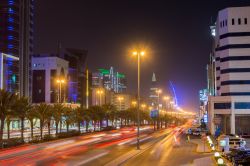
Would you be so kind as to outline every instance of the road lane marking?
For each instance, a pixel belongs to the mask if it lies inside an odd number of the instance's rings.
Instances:
[[[110,152],[106,151],[108,152],[104,152],[94,156],[94,157],[89,158],[78,163],[73,166],[80,166],[87,163],[92,161],[96,159],[104,156],[108,154]]]

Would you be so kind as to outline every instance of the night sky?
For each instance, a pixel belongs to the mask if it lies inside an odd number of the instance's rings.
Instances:
[[[88,49],[88,64],[91,70],[94,71],[99,68],[107,68],[113,66],[126,75],[128,83],[128,92],[135,93],[137,88],[136,65],[136,59],[129,55],[129,50],[138,45],[143,45],[147,50],[147,54],[142,61],[142,92],[144,96],[148,95],[152,74],[154,71],[162,89],[168,89],[170,79],[175,85],[179,105],[191,111],[198,110],[198,90],[206,87],[206,65],[208,61],[211,48],[211,39],[209,26],[215,21],[218,10],[228,7],[250,5],[250,0],[199,0],[195,1],[189,0],[159,1],[153,0],[149,1],[145,0],[101,0],[97,1],[93,0],[36,0],[35,27],[35,53],[56,53],[59,40],[63,48],[68,47],[84,49]]]

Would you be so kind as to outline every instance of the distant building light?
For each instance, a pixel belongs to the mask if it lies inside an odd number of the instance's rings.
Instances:
[[[14,46],[11,44],[9,44],[8,47],[10,49],[12,49]]]
[[[15,11],[11,8],[9,8],[8,11],[9,14],[13,14],[14,12]]]
[[[14,22],[14,18],[10,17],[8,18],[8,22]]]
[[[9,0],[8,3],[9,5],[13,5],[14,3],[14,1],[13,0]]]
[[[13,36],[8,36],[8,40],[13,40]]]
[[[8,26],[8,30],[13,31],[14,29],[14,27],[12,26]]]

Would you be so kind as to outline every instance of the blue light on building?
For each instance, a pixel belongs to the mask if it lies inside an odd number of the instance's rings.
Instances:
[[[14,23],[12,22],[14,22],[14,18],[10,17],[8,18],[8,22]]]
[[[8,48],[11,49],[14,47],[12,44],[8,44]]]
[[[14,27],[12,26],[8,26],[8,30],[11,31],[15,30],[14,29]]]
[[[13,40],[13,36],[9,35],[8,38],[8,40]]]
[[[10,5],[14,5],[14,1],[13,0],[9,0],[8,3]]]
[[[9,8],[8,11],[9,14],[14,14],[14,10],[11,8]]]

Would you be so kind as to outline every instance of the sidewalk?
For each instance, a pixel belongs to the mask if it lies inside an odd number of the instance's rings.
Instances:
[[[213,158],[212,160],[212,156],[207,156],[209,157],[198,158],[200,159],[195,159],[193,162],[193,166],[214,166],[215,164]]]
[[[212,166],[216,165],[215,162],[215,160],[213,160],[213,154],[209,155],[211,156],[208,156],[200,158],[194,160],[192,164],[194,166]],[[197,144],[196,152],[201,153],[210,153],[212,152],[206,141],[205,142],[201,139],[191,139],[190,142],[196,144]]]
[[[208,147],[206,140],[204,143],[203,140],[199,139],[191,139],[190,142],[198,145],[197,146],[196,152],[201,153],[210,153],[211,151],[210,147]]]

